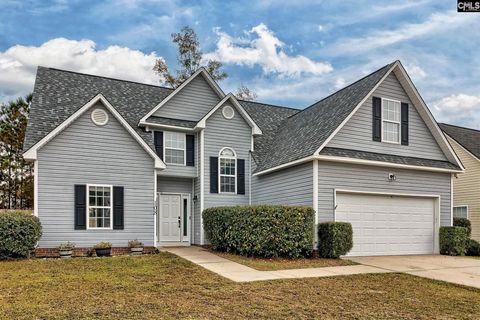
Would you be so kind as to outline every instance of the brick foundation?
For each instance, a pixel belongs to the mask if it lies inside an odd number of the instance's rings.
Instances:
[[[35,251],[35,257],[40,258],[59,258],[59,252],[57,248],[37,248]],[[77,257],[96,256],[94,248],[75,248],[73,253],[73,257]],[[126,255],[130,254],[130,247],[112,247],[111,255],[115,256]],[[144,247],[143,254],[151,254],[156,252],[156,247]]]

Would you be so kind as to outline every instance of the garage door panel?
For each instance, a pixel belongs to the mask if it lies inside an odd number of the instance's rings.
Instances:
[[[430,198],[393,196],[387,195],[372,195],[360,194],[338,193],[337,198],[336,221],[346,221],[351,223],[354,231],[354,246],[349,255],[381,255],[416,254],[429,254],[433,253],[434,231],[434,199]]]

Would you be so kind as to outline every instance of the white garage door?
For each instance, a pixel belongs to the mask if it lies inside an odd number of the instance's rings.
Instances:
[[[386,195],[376,195],[337,193],[337,204],[335,220],[350,222],[353,228],[353,248],[348,255],[353,256],[384,255],[423,254],[432,254],[434,249],[434,211],[435,200],[431,198],[394,196]]]

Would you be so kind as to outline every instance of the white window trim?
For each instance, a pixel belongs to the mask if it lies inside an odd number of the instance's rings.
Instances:
[[[381,98],[381,114],[382,118],[381,133],[381,142],[393,144],[400,144],[401,142],[401,101],[387,98]],[[385,114],[383,109],[384,103],[384,101],[387,101],[399,103],[400,107],[400,118],[399,122],[390,120],[384,119],[384,114]],[[392,141],[388,141],[384,139],[384,128],[383,123],[386,122],[397,124],[399,129],[398,132],[398,141],[396,142]]]
[[[86,217],[86,224],[87,230],[113,230],[113,186],[111,185],[91,184],[87,184],[86,197],[87,204]],[[89,191],[90,187],[106,187],[110,188],[110,227],[89,227],[89,208],[90,210]],[[100,207],[105,208],[107,206],[101,206]],[[94,207],[98,207],[100,206],[91,206]]]
[[[226,104],[228,105],[224,105],[222,109],[222,114],[225,119],[230,120],[234,118],[235,114],[235,110],[233,106]],[[232,110],[232,114],[229,118],[225,113],[226,108],[230,108]]]
[[[168,131],[164,131],[163,136],[163,153],[165,165],[166,164],[173,166],[186,166],[186,133],[182,132]],[[174,150],[179,150],[183,151],[184,155],[184,160],[183,164],[173,163],[171,163],[167,162],[166,157],[166,148],[167,150],[166,143],[166,133],[172,133],[176,134],[183,135],[184,143],[184,147],[183,149],[179,148],[169,148],[167,149]]]
[[[456,205],[458,206],[453,206],[452,209],[452,218],[454,217],[453,211],[454,211],[453,209],[458,208],[460,208],[465,207],[466,209],[466,214],[467,212],[466,218],[469,219],[469,209],[468,205]]]
[[[229,147],[224,147],[219,151],[218,166],[218,188],[219,194],[237,194],[237,169],[238,171],[236,159],[237,161],[237,156],[236,152],[233,148]],[[227,159],[233,159],[235,162],[235,174],[233,175],[221,174],[221,160],[222,158]],[[234,177],[235,181],[234,186],[235,190],[232,192],[222,192],[221,183],[221,178],[222,176],[229,177]],[[226,156],[221,156],[221,154],[225,149],[229,149],[234,153],[234,157]]]

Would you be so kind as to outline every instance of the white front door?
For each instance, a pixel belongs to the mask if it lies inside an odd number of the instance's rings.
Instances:
[[[353,229],[353,248],[348,255],[352,256],[385,255],[430,254],[434,253],[434,226],[435,200],[431,198],[395,196],[391,195],[377,195],[346,193],[338,193],[336,200],[337,207],[335,213],[335,221],[351,222]]]
[[[177,195],[162,194],[160,197],[160,241],[177,241],[177,242],[182,240],[181,231],[181,195]]]

